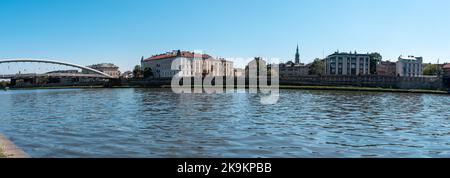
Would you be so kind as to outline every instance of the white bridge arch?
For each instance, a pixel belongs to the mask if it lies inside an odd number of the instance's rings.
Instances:
[[[116,78],[111,76],[110,75],[100,71],[87,67],[75,64],[64,62],[56,61],[52,60],[38,59],[6,59],[4,60],[0,60],[0,64],[5,63],[23,63],[27,62],[34,63],[42,63],[55,64],[60,65],[73,67],[77,68],[82,69],[93,72],[93,73],[97,74],[106,78]]]

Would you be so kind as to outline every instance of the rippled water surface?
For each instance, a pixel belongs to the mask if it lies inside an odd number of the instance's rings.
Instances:
[[[450,157],[450,95],[443,95],[323,91],[281,90],[279,102],[274,105],[261,105],[258,94],[240,93],[214,94],[173,94],[171,90],[155,89],[70,89],[65,90],[32,90],[0,91],[0,132],[4,134],[33,157]]]

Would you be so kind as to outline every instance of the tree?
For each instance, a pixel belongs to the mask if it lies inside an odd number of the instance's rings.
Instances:
[[[134,68],[133,73],[133,77],[136,78],[142,78],[143,76],[143,70],[142,72],[141,67],[140,65],[136,65]]]
[[[439,75],[439,66],[436,64],[425,64],[423,70],[423,75]]]
[[[313,63],[312,63],[310,68],[309,75],[322,75],[324,74],[325,66],[324,62],[320,59],[316,58]]]
[[[153,77],[153,73],[152,69],[148,67],[149,68],[145,68],[143,72],[143,74],[144,78]]]
[[[371,53],[370,56],[370,74],[376,74],[377,68],[377,64],[381,62],[382,61],[382,57],[380,53]]]
[[[9,85],[9,82],[7,81],[0,81],[0,87],[5,87]]]

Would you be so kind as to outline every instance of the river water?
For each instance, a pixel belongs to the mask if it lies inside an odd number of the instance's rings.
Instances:
[[[261,105],[259,94],[241,93],[209,94],[175,94],[169,89],[134,89],[84,89],[0,91],[0,132],[8,137],[32,157],[251,157],[437,157],[450,157],[450,95],[364,92],[286,90],[281,90],[279,102],[273,105]]]

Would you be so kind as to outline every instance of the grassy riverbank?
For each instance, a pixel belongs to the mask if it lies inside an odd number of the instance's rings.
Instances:
[[[437,90],[415,89],[401,89],[383,88],[363,87],[343,86],[296,86],[286,85],[282,85],[281,84],[280,89],[291,89],[312,90],[325,90],[346,91],[355,91],[376,92],[387,92],[408,93],[418,93],[437,94],[448,94],[448,92],[447,91]]]
[[[280,84],[279,89],[283,89],[302,90],[312,90],[333,91],[346,91],[367,92],[383,92],[404,93],[413,93],[432,94],[449,94],[449,91],[437,90],[415,89],[399,89],[385,88],[365,87],[343,86],[307,86],[285,85],[281,85]],[[171,86],[169,85],[164,85],[160,87],[163,88],[171,88]],[[242,89],[245,86],[241,86]]]
[[[5,135],[0,134],[0,158],[29,158],[29,157],[24,151],[17,147],[14,143],[4,136]]]
[[[99,88],[105,88],[102,86],[56,86],[54,87],[31,87],[15,88],[11,88],[8,90],[28,90],[45,89],[82,89]]]
[[[7,156],[5,155],[7,155],[5,151],[6,145],[3,145],[2,141],[3,139],[1,135],[0,136],[0,158],[7,158]]]
[[[438,90],[416,89],[402,89],[384,88],[366,87],[344,86],[307,86],[285,85],[280,85],[279,88],[282,89],[286,89],[309,90],[317,90],[340,91],[351,91],[374,92],[383,92],[406,93],[412,93],[433,94],[449,94],[449,91]],[[101,88],[105,88],[102,86],[62,86],[60,87],[36,87],[16,88],[12,88],[12,90],[24,90],[45,89],[82,89]],[[164,85],[160,86],[144,86],[146,87],[140,86],[115,86],[110,88],[171,88],[171,85]]]

